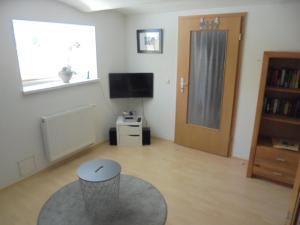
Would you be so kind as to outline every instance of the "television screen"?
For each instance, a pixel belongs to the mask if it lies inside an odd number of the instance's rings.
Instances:
[[[153,73],[110,73],[109,76],[110,98],[135,98],[142,97],[149,98],[153,97]]]

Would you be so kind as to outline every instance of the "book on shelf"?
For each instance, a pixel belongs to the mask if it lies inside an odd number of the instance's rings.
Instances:
[[[298,151],[299,149],[299,142],[283,139],[276,138],[272,138],[272,144],[274,148],[278,148],[290,150],[294,151]]]
[[[287,88],[293,88],[300,89],[300,69],[293,69],[285,68],[279,69],[271,68],[268,74],[267,85],[272,87]]]
[[[263,112],[267,114],[271,114],[275,115],[286,116],[294,118],[300,118],[300,99],[292,99],[276,98],[267,96],[264,100]]]

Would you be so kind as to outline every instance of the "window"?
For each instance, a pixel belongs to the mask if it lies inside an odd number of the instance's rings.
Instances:
[[[13,20],[13,24],[20,72],[23,83],[23,91],[26,86],[34,86],[42,84],[49,83],[54,82],[63,84],[58,74],[62,69],[64,67],[71,67],[71,70],[75,72],[70,83],[92,79],[97,79],[97,65],[96,54],[95,31],[95,26],[80,25],[76,25],[57,23],[42,22],[19,20]]]

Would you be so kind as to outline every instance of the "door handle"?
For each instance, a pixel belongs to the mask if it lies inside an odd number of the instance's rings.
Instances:
[[[180,80],[180,89],[181,93],[184,93],[184,90],[187,85],[187,81],[186,83],[183,77],[181,77]]]
[[[282,162],[286,162],[286,159],[279,157],[278,158],[277,156],[276,161]]]
[[[275,172],[275,171],[271,173],[275,176],[282,176],[284,174],[277,172]]]

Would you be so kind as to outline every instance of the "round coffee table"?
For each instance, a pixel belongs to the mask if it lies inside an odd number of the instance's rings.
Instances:
[[[77,172],[79,179],[82,194],[85,204],[86,210],[90,216],[99,220],[114,213],[114,210],[117,208],[119,196],[119,188],[121,167],[119,163],[111,160],[92,160],[85,163],[80,166]]]
[[[163,196],[153,185],[139,178],[122,174],[120,178],[119,203],[114,215],[101,222],[93,220],[86,212],[79,181],[76,181],[63,187],[52,195],[42,208],[39,215],[37,224],[40,225],[97,225],[164,225],[167,217],[167,205]]]

